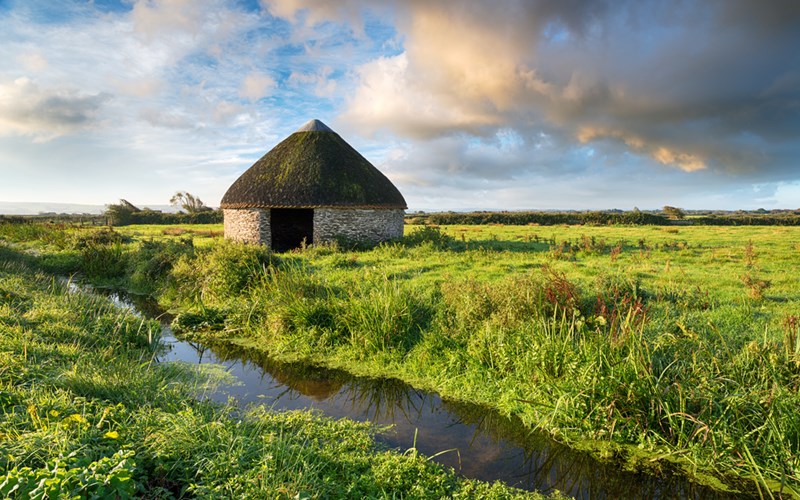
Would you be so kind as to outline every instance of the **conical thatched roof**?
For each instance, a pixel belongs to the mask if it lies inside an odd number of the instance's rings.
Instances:
[[[391,181],[338,135],[319,120],[311,120],[267,153],[235,181],[222,198],[221,209],[250,208],[306,208],[329,207],[365,208],[388,208],[403,209],[407,208],[404,198]]]

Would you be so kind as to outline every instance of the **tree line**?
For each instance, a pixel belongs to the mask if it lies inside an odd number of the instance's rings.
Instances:
[[[800,212],[792,212],[777,214],[765,214],[739,213],[699,216],[688,216],[680,209],[664,211],[660,214],[637,211],[621,212],[602,212],[598,211],[582,212],[487,212],[411,214],[406,217],[407,222],[413,224],[454,225],[477,225],[492,224],[515,225],[641,225],[724,225],[728,226],[753,225],[800,226]]]
[[[223,221],[222,211],[213,209],[205,205],[200,198],[184,191],[179,191],[170,198],[170,204],[181,209],[176,213],[166,213],[146,208],[142,209],[124,199],[120,199],[119,203],[107,205],[104,214],[109,225],[120,226],[135,224],[195,224],[218,223]]]

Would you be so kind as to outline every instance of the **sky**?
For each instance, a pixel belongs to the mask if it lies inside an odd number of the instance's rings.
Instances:
[[[187,191],[216,207],[230,184],[260,157],[312,117],[332,127],[396,184],[412,210],[523,209],[653,209],[668,205],[691,209],[800,208],[800,3],[795,0],[439,0],[0,0],[0,201],[108,204],[123,198],[141,206],[166,204],[175,191]]]

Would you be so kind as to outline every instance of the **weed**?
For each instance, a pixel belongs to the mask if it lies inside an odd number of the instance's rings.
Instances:
[[[698,285],[691,287],[676,286],[673,284],[662,286],[654,294],[657,302],[670,303],[676,306],[679,310],[690,311],[694,310],[705,311],[713,308],[718,305],[718,301],[712,296],[709,290]]]
[[[179,239],[181,240],[153,241],[143,241],[138,251],[130,256],[129,286],[133,289],[146,294],[150,294],[160,291],[168,286],[172,278],[171,273],[176,263],[184,256],[190,257],[194,255],[195,248],[192,239]]]
[[[614,246],[611,250],[610,255],[611,262],[616,262],[617,258],[621,255],[623,247],[622,243],[618,243],[618,244]]]
[[[783,343],[786,357],[800,367],[800,318],[796,315],[788,314],[783,317],[781,324],[784,331]]]
[[[570,282],[564,273],[555,270],[551,267],[546,265],[542,267],[542,273],[544,277],[543,291],[545,299],[550,308],[544,312],[548,315],[552,312],[562,311],[570,317],[579,308],[580,302],[579,291],[576,285]]]
[[[99,230],[78,236],[75,242],[74,247],[79,250],[101,246],[115,245],[130,242],[130,238],[126,237],[110,228],[103,228]]]
[[[551,245],[550,255],[557,260],[563,260],[572,261],[576,260],[576,248],[568,241],[564,240],[557,244],[553,242]]]
[[[748,269],[754,267],[756,260],[756,255],[754,247],[752,240],[748,240],[748,242],[744,250],[744,254],[743,258],[745,265]]]
[[[749,273],[741,276],[741,280],[747,289],[748,295],[752,300],[760,301],[764,299],[764,291],[771,286],[771,282],[757,277]]]
[[[349,294],[341,321],[349,333],[351,345],[368,353],[396,351],[403,353],[412,347],[419,339],[431,318],[431,311],[426,298],[418,290],[401,287],[397,282],[386,277],[379,277],[371,281],[365,281],[358,285]]]
[[[198,251],[193,255],[188,252],[180,256],[174,266],[172,273],[174,281],[171,287],[171,293],[178,297],[206,301],[221,301],[228,297],[241,295],[260,282],[263,271],[280,261],[263,247],[224,242],[208,250]]]
[[[171,328],[175,333],[183,336],[211,331],[221,330],[224,326],[225,322],[225,316],[221,311],[211,308],[206,308],[197,312],[182,312],[176,315],[171,324]]]

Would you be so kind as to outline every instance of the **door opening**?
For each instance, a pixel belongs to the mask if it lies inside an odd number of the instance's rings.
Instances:
[[[271,249],[276,252],[283,252],[300,247],[303,241],[308,245],[313,244],[313,209],[270,209]]]

